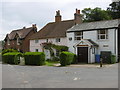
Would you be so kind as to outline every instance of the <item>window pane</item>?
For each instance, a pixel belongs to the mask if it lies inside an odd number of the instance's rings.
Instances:
[[[105,31],[107,30],[100,30],[100,34],[106,34]]]
[[[100,38],[101,39],[105,39],[105,35],[101,35]]]

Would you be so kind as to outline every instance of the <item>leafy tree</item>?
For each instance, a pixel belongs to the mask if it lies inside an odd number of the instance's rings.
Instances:
[[[118,2],[112,2],[107,9],[108,12],[112,17],[114,19],[120,18],[120,1]]]
[[[106,20],[113,19],[111,17],[106,10],[101,10],[103,9],[97,7],[93,9],[89,8],[84,8],[86,9],[82,10],[83,16],[83,21],[85,22],[98,21],[102,20]]]

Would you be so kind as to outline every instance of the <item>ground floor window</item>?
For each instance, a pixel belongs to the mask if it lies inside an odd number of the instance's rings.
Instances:
[[[35,49],[35,52],[38,52],[38,49]]]

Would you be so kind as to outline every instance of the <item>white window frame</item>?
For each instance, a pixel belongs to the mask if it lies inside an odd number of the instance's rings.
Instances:
[[[79,40],[83,39],[83,31],[78,31],[80,32],[75,32],[74,35],[74,37],[75,35],[74,40]],[[77,35],[77,33],[80,33],[80,35]],[[79,38],[81,39],[78,39]]]
[[[39,40],[37,39],[36,38],[35,43],[39,43]]]
[[[56,38],[56,41],[57,43],[61,41],[61,39],[60,38]]]
[[[101,31],[103,30],[98,30],[97,33],[98,34],[97,37],[98,40],[107,40],[108,38],[108,31],[109,30],[105,29],[105,33],[103,34],[101,34]],[[102,39],[101,36],[105,36],[106,37]]]

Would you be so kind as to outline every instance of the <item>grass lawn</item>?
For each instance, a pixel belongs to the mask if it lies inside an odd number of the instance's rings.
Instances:
[[[44,63],[48,66],[56,66],[53,64],[58,64],[60,62],[56,61],[47,61]]]

